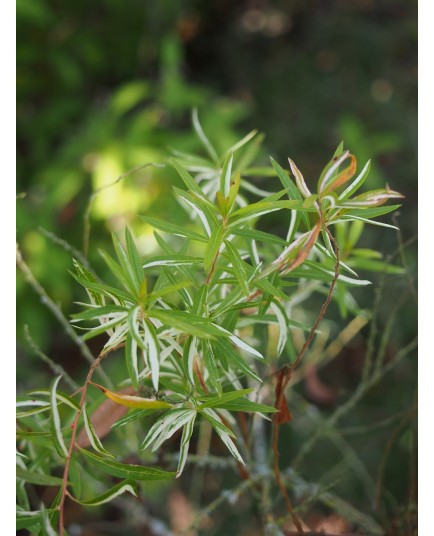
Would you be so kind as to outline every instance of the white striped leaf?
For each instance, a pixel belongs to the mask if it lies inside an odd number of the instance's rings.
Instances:
[[[160,364],[159,359],[159,345],[154,326],[148,321],[145,320],[142,322],[144,330],[144,338],[147,348],[147,355],[148,365],[151,370],[152,376],[152,381],[155,391],[158,391],[159,377]]]
[[[276,300],[271,300],[270,306],[274,312],[278,321],[279,329],[279,338],[277,348],[277,357],[280,357],[286,345],[288,334],[288,320],[286,312],[282,305]]]
[[[56,449],[58,453],[61,457],[68,457],[68,451],[62,434],[60,418],[58,409],[57,404],[56,392],[58,384],[63,375],[59,375],[54,381],[51,388],[50,399],[51,412],[50,419],[51,427],[54,441]]]
[[[188,422],[185,424],[182,435],[180,447],[180,452],[177,470],[176,479],[182,474],[187,458],[189,447],[189,443],[194,429],[194,425],[197,413],[195,411]]]
[[[111,501],[122,494],[128,492],[137,497],[137,485],[134,481],[130,480],[124,480],[107,491],[100,495],[92,499],[88,500],[79,500],[72,496],[70,496],[72,500],[84,506],[98,506],[107,503]]]
[[[115,457],[105,449],[102,444],[99,438],[94,429],[91,421],[88,415],[86,408],[86,404],[83,404],[83,408],[82,412],[85,429],[91,445],[96,451],[104,456],[113,457],[111,458]]]
[[[224,426],[219,415],[214,411],[208,408],[203,411],[203,413],[210,421],[213,427],[232,455],[237,461],[244,465],[246,465],[229,434],[230,430]]]
[[[184,412],[179,414],[176,420],[166,427],[164,427],[158,438],[156,440],[152,448],[153,452],[157,450],[161,445],[165,441],[171,437],[195,415],[197,411],[190,409],[192,410],[182,410]]]
[[[223,164],[220,181],[220,191],[222,195],[223,193],[224,198],[228,198],[231,184],[231,178],[233,159],[233,154],[229,154],[226,158]]]
[[[143,442],[141,446],[141,450],[148,448],[157,438],[164,428],[166,426],[168,426],[177,419],[179,413],[185,410],[181,409],[176,409],[168,412],[158,419],[150,429]]]

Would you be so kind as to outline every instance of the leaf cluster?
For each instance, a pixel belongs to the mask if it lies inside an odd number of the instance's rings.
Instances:
[[[113,233],[113,253],[100,252],[115,282],[104,283],[75,258],[73,277],[85,289],[88,300],[71,320],[83,332],[83,342],[104,333],[108,337],[99,358],[121,348],[125,358],[125,385],[131,386],[133,394],[123,394],[94,383],[106,398],[130,411],[115,427],[150,417],[153,421],[141,440],[140,450],[159,451],[164,443],[180,431],[179,457],[176,472],[121,463],[105,448],[91,421],[95,406],[58,391],[59,375],[50,389],[29,393],[19,399],[18,457],[19,525],[36,534],[49,533],[58,516],[58,508],[65,493],[85,506],[100,505],[126,491],[137,494],[136,481],[166,479],[182,475],[197,422],[206,420],[239,464],[246,463],[240,450],[237,417],[240,412],[267,416],[277,412],[271,400],[260,400],[260,385],[278,363],[291,364],[296,358],[292,329],[310,329],[293,317],[293,302],[301,302],[313,292],[323,292],[335,278],[335,264],[340,268],[333,297],[343,315],[358,310],[351,288],[370,284],[359,278],[356,269],[382,270],[381,254],[356,247],[365,224],[391,226],[375,219],[395,209],[400,205],[385,206],[386,201],[403,196],[388,188],[358,194],[369,173],[369,161],[358,174],[356,157],[340,145],[321,174],[313,192],[295,163],[289,159],[290,172],[271,158],[269,167],[252,167],[262,139],[254,130],[220,156],[207,138],[194,111],[193,125],[207,156],[176,153],[170,160],[185,188],[174,188],[175,197],[192,219],[189,227],[143,215],[142,219],[152,226],[161,251],[156,255],[143,257],[129,228],[121,237]],[[97,472],[123,479],[113,487],[90,499],[81,497],[80,467],[83,462]],[[59,486],[58,496],[49,509],[32,510],[26,491],[26,484]],[[287,223],[287,235],[282,237],[260,229],[263,217],[278,211]],[[278,331],[275,356],[264,355],[263,326],[275,325]],[[278,178],[283,188],[277,192],[265,192],[252,184],[252,176]],[[75,417],[86,434],[92,450],[74,446],[70,426]],[[64,480],[52,476],[53,468],[67,463]],[[400,274],[400,267],[387,266],[390,271]],[[336,244],[329,239],[335,228]]]

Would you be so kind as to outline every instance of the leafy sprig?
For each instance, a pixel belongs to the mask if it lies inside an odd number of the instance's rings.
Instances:
[[[357,159],[340,145],[321,173],[314,193],[293,160],[289,160],[290,172],[272,159],[270,167],[252,167],[262,139],[254,130],[220,156],[204,133],[195,112],[192,124],[208,156],[177,153],[169,160],[184,184],[184,189],[174,188],[174,194],[191,219],[190,227],[144,215],[140,218],[154,228],[161,253],[143,258],[129,229],[121,236],[113,234],[114,257],[106,251],[99,251],[114,281],[109,284],[98,279],[76,258],[72,275],[86,290],[88,302],[79,304],[84,310],[73,315],[72,323],[84,331],[82,342],[105,333],[108,340],[88,374],[79,401],[59,391],[60,375],[55,379],[50,390],[35,392],[19,399],[19,526],[35,531],[43,527],[52,527],[57,521],[63,534],[63,506],[66,495],[86,506],[100,505],[125,492],[137,494],[136,481],[179,477],[185,468],[191,438],[200,419],[208,422],[236,461],[246,463],[238,447],[238,413],[274,415],[282,411],[282,393],[273,406],[254,399],[262,383],[278,363],[295,367],[302,357],[294,352],[292,329],[307,328],[293,315],[293,304],[302,302],[314,291],[322,292],[327,289],[343,314],[358,309],[351,288],[370,284],[357,276],[356,269],[379,270],[381,263],[376,252],[355,247],[365,224],[391,226],[375,219],[400,206],[384,206],[387,201],[403,197],[388,187],[356,195],[368,176],[369,161],[357,175]],[[165,441],[181,431],[178,465],[175,472],[119,462],[103,445],[85,400],[91,383],[104,393],[106,399],[133,411],[117,423],[118,428],[136,420],[156,415],[141,441],[140,449],[161,450]],[[128,395],[91,382],[93,373],[104,357],[122,347],[125,358],[125,382],[133,390]],[[123,481],[93,498],[81,498],[77,476],[79,459],[105,474],[121,477]],[[59,493],[51,508],[31,511],[24,483],[60,486]],[[262,218],[277,211],[288,226],[285,239],[259,228]],[[262,325],[275,325],[278,330],[275,359],[265,356]],[[263,191],[252,183],[251,176],[277,177],[284,188],[276,193]],[[49,459],[65,466],[62,480],[50,475]],[[76,444],[79,426],[84,430],[94,453]],[[400,267],[388,266],[389,273],[400,273]],[[34,456],[35,445],[47,456]]]

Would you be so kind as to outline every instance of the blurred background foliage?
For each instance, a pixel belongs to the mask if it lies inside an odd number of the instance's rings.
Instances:
[[[197,106],[204,130],[221,152],[254,127],[267,135],[260,158],[265,164],[270,154],[285,167],[289,156],[294,159],[308,181],[314,181],[341,139],[357,157],[360,165],[373,158],[369,189],[387,184],[407,196],[397,220],[403,243],[413,239],[416,232],[417,169],[416,164],[416,97],[417,7],[416,0],[329,0],[246,0],[242,1],[162,0],[155,2],[106,0],[91,3],[80,0],[17,0],[17,193],[17,234],[24,256],[38,280],[67,315],[80,294],[67,270],[72,268],[71,254],[46,235],[52,232],[79,250],[83,249],[84,218],[93,192],[108,185],[130,170],[150,163],[162,164],[172,149],[200,152],[200,144],[191,127],[191,110]],[[171,184],[178,180],[171,170],[143,166],[95,197],[90,216],[89,260],[100,274],[105,270],[96,249],[103,246],[109,248],[109,230],[120,230],[128,223],[140,237],[139,247],[144,254],[156,248],[151,228],[134,217],[139,213],[186,222],[186,217],[171,197]],[[76,351],[21,276],[17,276],[18,382],[23,386],[46,382],[47,372],[31,352],[22,336],[25,323],[39,346],[67,368],[82,374],[82,363]],[[365,423],[382,403],[399,411],[414,404],[416,368],[413,360],[399,375],[407,380],[399,394],[393,388],[394,377],[384,398],[377,393],[361,408],[359,416]],[[408,493],[408,471],[403,481],[393,471],[408,459],[408,438],[398,436],[398,446],[387,468],[397,505]],[[395,232],[376,227],[365,230],[361,243],[390,255],[398,246]],[[394,332],[394,351],[415,334],[415,308],[413,303],[400,311]],[[406,277],[390,277],[378,309],[380,331],[397,296],[407,287]],[[329,381],[341,379],[350,391],[359,365],[330,370]],[[416,250],[414,243],[405,249],[409,274],[415,274]],[[373,307],[375,290],[358,291],[362,307]],[[379,456],[364,445],[369,464],[378,464]],[[294,452],[303,440],[303,433],[293,444]],[[277,228],[281,222],[277,218],[269,221]]]

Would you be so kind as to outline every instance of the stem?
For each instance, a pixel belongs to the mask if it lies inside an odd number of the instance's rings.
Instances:
[[[288,512],[291,517],[293,522],[297,529],[296,535],[304,533],[299,516],[294,512],[292,504],[285,486],[281,478],[278,460],[279,460],[278,438],[279,436],[279,424],[276,419],[273,428],[273,439],[272,444],[274,459],[274,463],[273,467],[276,480],[278,486],[285,501],[286,507]]]
[[[78,422],[82,413],[88,387],[90,383],[94,372],[104,358],[108,355],[109,351],[104,351],[93,362],[89,370],[85,381],[81,389],[81,396],[79,404],[79,408],[76,413],[74,420],[71,426],[72,430],[72,434],[64,468],[62,483],[62,491],[60,501],[58,508],[59,514],[59,536],[63,536],[64,530],[64,505],[66,497],[69,493],[67,487],[69,473],[70,463],[77,433],[77,428]]]
[[[79,389],[79,386],[64,369],[62,366],[56,363],[41,350],[37,345],[31,336],[29,330],[28,325],[24,325],[24,334],[27,341],[33,351],[40,357],[42,361],[46,363],[54,373],[56,375],[62,375],[64,380],[71,388],[75,390]]]
[[[285,390],[291,378],[294,371],[300,363],[306,351],[313,339],[318,326],[322,320],[331,301],[334,288],[336,284],[339,274],[339,267],[340,263],[339,248],[336,240],[324,222],[322,214],[320,210],[320,215],[323,228],[329,237],[335,251],[336,260],[334,276],[332,281],[325,301],[322,306],[315,322],[310,331],[309,335],[298,354],[295,361],[291,367],[285,366],[277,371],[278,377],[277,381],[281,383],[279,387],[275,405],[276,409],[281,409],[282,403],[286,403],[284,396]],[[277,484],[285,501],[287,509],[299,534],[304,533],[300,520],[293,510],[292,504],[281,477],[278,460],[279,456],[278,442],[279,436],[280,421],[278,412],[273,418],[273,433],[272,446],[274,457],[274,472]]]
[[[17,243],[16,260],[17,264],[25,279],[40,297],[43,304],[49,309],[64,328],[66,332],[79,348],[83,356],[91,366],[94,364],[95,359],[88,347],[83,341],[75,332],[67,319],[61,310],[59,306],[54,303],[45,290],[37,280],[28,266],[23,259],[19,245]],[[110,378],[106,375],[102,369],[99,369],[99,373],[102,379],[110,386],[112,385]]]

